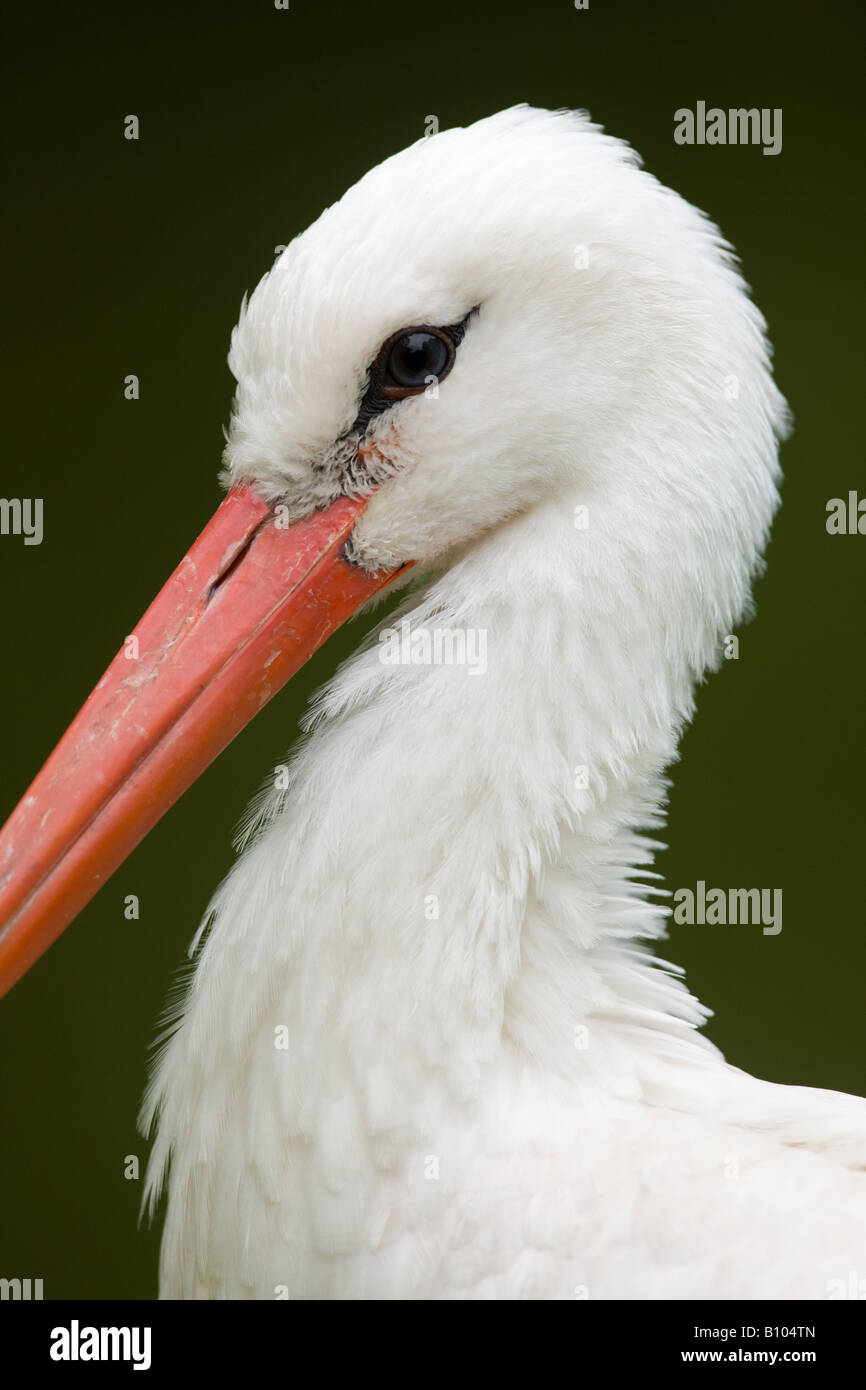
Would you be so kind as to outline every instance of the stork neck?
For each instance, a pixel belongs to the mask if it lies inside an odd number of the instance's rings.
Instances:
[[[643,832],[659,824],[666,766],[675,753],[677,728],[691,705],[691,673],[666,642],[666,615],[647,599],[611,535],[583,535],[563,525],[562,506],[551,503],[497,530],[408,600],[368,647],[339,673],[322,697],[323,722],[302,755],[286,802],[284,875],[309,880],[308,910],[317,920],[295,940],[304,971],[345,982],[348,995],[332,1002],[358,1049],[366,1036],[372,1060],[387,1017],[390,1053],[408,1055],[435,1036],[440,1053],[476,1063],[508,1042],[550,1060],[603,1005],[621,1021],[651,1012],[681,1024],[701,1021],[701,1011],[682,987],[644,958],[634,944],[663,930],[662,913],[635,879],[649,863],[654,845]],[[323,781],[326,767],[340,775]]]

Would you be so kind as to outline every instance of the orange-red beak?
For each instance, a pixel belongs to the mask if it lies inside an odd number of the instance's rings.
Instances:
[[[398,571],[370,576],[343,558],[343,546],[366,502],[344,498],[307,520],[280,530],[279,517],[249,486],[234,487],[134,630],[0,833],[0,997],[8,990],[58,936],[176,800],[245,725],[326,640],[365,600],[385,586]]]

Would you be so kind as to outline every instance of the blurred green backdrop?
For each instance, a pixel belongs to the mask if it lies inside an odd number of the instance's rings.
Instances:
[[[7,105],[6,394],[0,496],[45,498],[45,541],[38,547],[0,536],[3,650],[1,818],[9,812],[130,628],[218,501],[216,474],[232,387],[224,356],[241,296],[271,264],[275,245],[288,241],[369,167],[422,134],[428,113],[449,127],[517,102],[586,108],[612,132],[630,139],[655,174],[712,215],[738,250],[776,345],[778,378],[794,409],[798,429],[783,453],[787,481],[754,622],[742,629],[740,655],[701,691],[699,714],[675,770],[665,869],[668,885],[782,886],[785,927],[775,938],[749,927],[674,927],[666,954],[687,967],[691,987],[717,1012],[708,1029],[733,1062],[774,1080],[865,1091],[862,1050],[864,769],[862,599],[866,538],[826,535],[825,501],[864,484],[861,433],[863,136],[860,13],[853,5],[624,4],[598,0],[579,13],[570,0],[372,5],[237,0],[235,4],[43,6],[6,24],[3,99]],[[339,635],[237,741],[151,835],[61,941],[0,1006],[0,1085],[6,1127],[0,1157],[0,1276],[43,1277],[46,1297],[149,1297],[155,1294],[158,1232],[137,1227],[141,1182],[124,1180],[125,1155],[147,1156],[135,1119],[156,1019],[204,904],[231,860],[231,830],[263,773],[284,755],[309,696],[357,640],[358,626]],[[756,148],[680,147],[673,142],[673,110],[696,104],[784,108],[783,152],[773,159]],[[123,139],[123,117],[134,112],[142,124],[138,143]],[[140,896],[140,921],[124,920],[125,894]],[[124,400],[126,374],[140,375],[141,400]]]

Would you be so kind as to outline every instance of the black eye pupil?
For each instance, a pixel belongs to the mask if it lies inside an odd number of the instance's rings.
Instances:
[[[403,335],[393,343],[388,357],[387,372],[394,384],[403,387],[412,388],[425,385],[429,376],[438,377],[448,363],[449,351],[442,339],[433,333],[422,331],[413,331]]]
[[[384,412],[395,402],[424,393],[433,380],[437,384],[449,374],[455,362],[457,350],[464,337],[468,321],[473,311],[461,321],[444,327],[422,324],[400,329],[384,341],[370,366],[367,389],[361,399],[358,414],[348,434],[355,437],[362,435],[370,421]]]

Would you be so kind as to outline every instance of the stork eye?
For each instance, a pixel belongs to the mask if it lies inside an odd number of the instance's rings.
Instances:
[[[454,359],[454,345],[443,333],[425,328],[403,330],[385,345],[381,386],[386,389],[406,391],[419,391],[427,385],[430,377],[441,379],[450,369]]]
[[[451,370],[455,361],[457,349],[464,336],[469,319],[477,311],[473,310],[461,322],[442,328],[425,324],[403,328],[385,340],[370,368],[368,388],[360,403],[359,413],[349,433],[357,436],[362,434],[371,420],[388,409],[393,402],[423,393],[433,377],[438,384]]]

